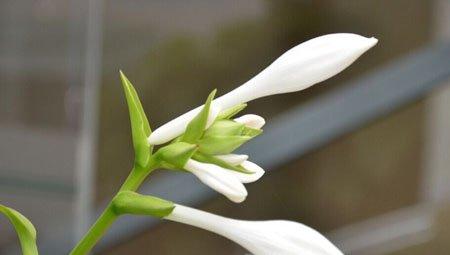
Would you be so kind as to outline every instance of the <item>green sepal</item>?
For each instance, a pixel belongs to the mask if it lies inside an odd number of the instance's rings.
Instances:
[[[11,208],[4,206],[0,204],[0,213],[3,213],[7,217],[14,227],[18,235],[22,250],[22,255],[37,255],[38,251],[36,243],[36,230],[31,222],[27,218],[17,211]]]
[[[206,163],[217,165],[224,168],[248,174],[252,174],[255,172],[249,171],[241,166],[235,166],[228,163],[222,160],[211,155],[208,155],[200,152],[196,152],[192,157],[194,159],[201,162]]]
[[[204,137],[209,136],[229,136],[236,135],[234,136],[242,135],[243,132],[245,128],[245,125],[231,120],[225,119],[221,119],[223,120],[217,120],[205,131],[204,136]]]
[[[228,119],[234,116],[240,112],[244,109],[245,109],[247,105],[246,103],[242,103],[235,106],[229,108],[221,112],[217,117],[217,119]]]
[[[195,143],[203,134],[205,130],[207,124],[209,113],[210,113],[211,103],[215,95],[217,90],[215,88],[209,95],[202,109],[189,123],[186,128],[185,134],[181,137],[181,141],[191,143]]]
[[[161,199],[153,196],[143,195],[130,191],[123,191],[118,193],[115,197],[112,202],[114,207],[114,212],[119,215],[125,214],[140,215],[149,215],[155,217],[162,218],[171,214],[176,205],[173,202]]]
[[[198,146],[194,144],[191,144],[183,142],[176,142],[178,143],[173,143],[165,146],[159,149],[155,154],[156,158],[160,163],[162,167],[170,169],[182,169],[187,162],[192,156],[198,148]]]
[[[143,109],[140,101],[135,89],[131,83],[127,78],[121,70],[120,75],[128,106],[131,124],[131,128],[132,134],[133,144],[135,152],[135,164],[142,166],[146,166],[147,163],[152,152],[152,145],[151,147],[147,140],[151,133],[150,125]]]
[[[244,143],[248,141],[253,137],[249,136],[222,136],[218,135],[216,136],[206,136],[201,139],[198,143],[199,147],[199,151],[208,154],[217,155],[224,154],[228,154],[232,152],[239,147]]]

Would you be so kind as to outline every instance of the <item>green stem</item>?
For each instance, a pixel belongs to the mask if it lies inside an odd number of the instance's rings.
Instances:
[[[112,203],[110,202],[101,215],[91,227],[85,235],[78,243],[71,252],[70,255],[83,255],[88,254],[95,245],[102,237],[118,217],[114,210]],[[137,166],[134,167],[125,181],[119,191],[136,191],[148,175],[150,173],[159,165],[152,156],[150,158],[149,164],[144,168]]]

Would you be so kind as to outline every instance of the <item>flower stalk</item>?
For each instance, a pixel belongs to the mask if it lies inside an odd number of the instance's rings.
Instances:
[[[117,219],[120,215],[115,210],[112,201],[104,210],[103,212],[81,240],[77,244],[70,253],[70,255],[83,255],[88,254],[110,227]],[[158,167],[158,163],[153,157],[149,157],[149,163],[146,168],[142,168],[138,166],[136,166],[131,170],[130,174],[125,181],[119,191],[118,194],[123,191],[136,191],[138,188],[149,174]]]

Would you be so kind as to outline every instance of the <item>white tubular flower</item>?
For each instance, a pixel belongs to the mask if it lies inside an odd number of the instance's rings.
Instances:
[[[305,89],[317,83],[325,80],[337,74],[346,68],[365,52],[376,44],[378,40],[374,38],[367,38],[359,35],[346,33],[338,33],[318,37],[305,42],[289,50],[281,56],[265,69],[257,75],[241,86],[213,101],[213,105],[219,106],[223,109],[227,109],[236,105],[269,95],[292,92]],[[199,112],[200,108],[197,108],[169,122],[155,130],[148,139],[150,144],[161,144],[169,141],[180,135],[184,132],[187,123]]]
[[[248,159],[248,155],[238,154],[228,154],[224,155],[216,155],[215,157],[223,161],[224,161],[233,166],[237,166],[242,164],[242,163]]]
[[[344,254],[322,235],[313,229],[302,224],[294,222],[281,220],[265,221],[247,221],[231,219],[205,212],[195,209],[176,204],[174,209],[171,214],[165,217],[165,219],[174,221],[190,225],[210,231],[223,236],[237,243],[246,249],[254,255],[333,255],[342,255]]]
[[[204,163],[189,159],[185,165],[184,168],[188,171],[192,172],[202,182],[213,189],[222,194],[232,201],[236,203],[240,203],[244,201],[248,193],[246,189],[238,177],[232,173],[236,171],[229,170],[213,164]]]
[[[258,115],[252,114],[247,114],[240,117],[233,119],[237,122],[243,124],[248,127],[251,128],[256,129],[260,129],[265,125],[265,121],[264,118]]]

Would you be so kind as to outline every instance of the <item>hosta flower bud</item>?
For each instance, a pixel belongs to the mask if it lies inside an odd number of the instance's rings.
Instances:
[[[174,207],[174,203],[157,197],[146,195],[142,195],[132,191],[120,191],[114,198],[112,201],[113,208],[115,212],[120,215],[124,214],[145,215],[149,215],[155,217],[161,218],[168,215],[173,211]]]
[[[155,157],[160,163],[164,167],[170,169],[183,169],[186,164],[195,152],[198,149],[196,145],[183,142],[177,142],[168,145],[161,148],[155,153]]]
[[[344,254],[322,235],[313,229],[300,223],[289,221],[280,220],[262,221],[248,221],[231,219],[176,204],[174,209],[171,214],[165,217],[165,219],[174,221],[198,227],[221,235],[237,243],[246,249],[254,255],[328,255],[342,255]]]
[[[234,119],[235,122],[241,123],[250,128],[256,129],[260,129],[264,126],[265,122],[264,118],[263,118],[260,116],[253,114],[248,114]]]
[[[216,121],[205,131],[203,135],[200,139],[196,141],[199,147],[199,151],[208,154],[213,155],[217,155],[228,154],[232,152],[246,142],[260,134],[261,134],[262,130],[248,127],[244,124],[232,120],[226,119],[222,119]],[[255,124],[260,125],[260,122]]]
[[[244,201],[248,193],[241,181],[234,175],[232,170],[228,170],[218,166],[212,164],[202,163],[191,159],[187,161],[187,162],[184,168],[188,171],[192,172],[202,182],[218,192],[224,195],[232,201],[238,203]]]
[[[224,154],[228,154],[232,152],[238,148],[243,144],[248,141],[252,138],[251,136],[231,135],[220,135],[216,136],[204,136],[198,143],[199,147],[199,151],[207,154],[214,155]]]
[[[272,64],[257,75],[241,86],[217,99],[213,101],[213,105],[220,106],[221,109],[227,109],[236,105],[250,101],[265,96],[302,90],[327,79],[337,74],[346,68],[366,51],[372,47],[377,43],[377,39],[373,38],[368,38],[355,34],[341,33],[339,34],[331,34],[315,38],[301,44],[289,50],[276,60]],[[150,144],[161,144],[169,141],[183,133],[187,123],[199,112],[199,107],[169,122],[157,129],[148,138]]]

